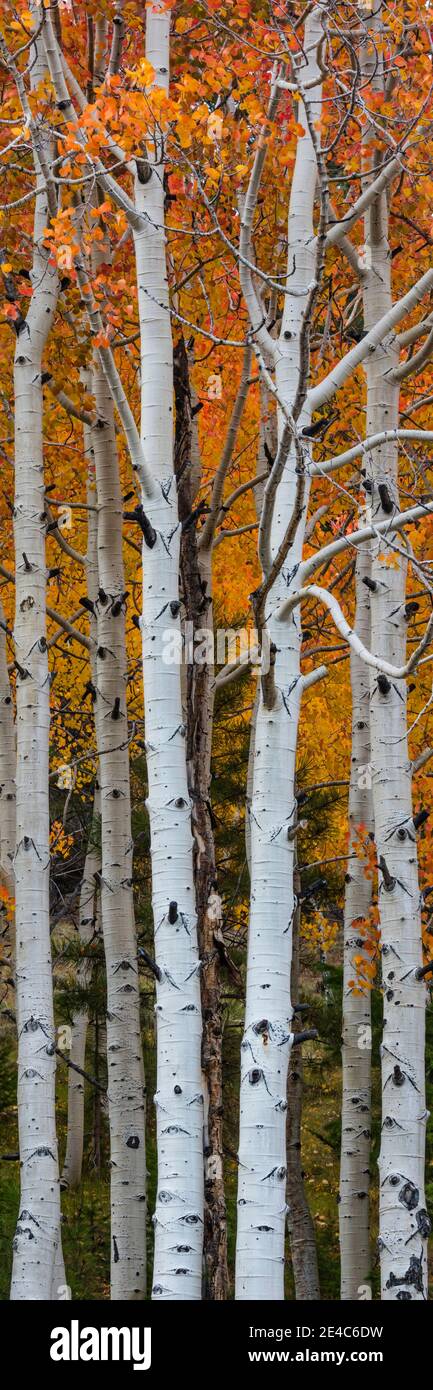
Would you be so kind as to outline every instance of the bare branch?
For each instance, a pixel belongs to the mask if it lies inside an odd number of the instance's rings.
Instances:
[[[275,615],[277,621],[285,621],[302,600],[313,597],[319,600],[329,611],[340,634],[348,643],[351,648],[363,661],[367,665],[385,674],[394,680],[402,680],[413,671],[417,665],[419,658],[429,643],[433,630],[433,613],[430,618],[423,638],[404,666],[397,667],[368,650],[346,619],[336,597],[327,590],[319,586],[311,585],[299,590],[294,594],[282,605]]]
[[[198,543],[200,549],[209,549],[214,538],[215,530],[221,507],[221,502],[225,479],[231,462],[241,420],[249,390],[252,353],[251,345],[247,344],[245,349],[240,382],[229,425],[222,455],[213,482],[210,510],[200,536]]]
[[[433,286],[433,270],[428,270],[417,282],[374,326],[332,369],[330,373],[316,386],[310,389],[307,395],[307,401],[311,412],[315,411],[332,399],[334,395],[345,383],[357,367],[363,363],[367,356],[381,346],[386,336],[395,337],[393,330],[400,321],[421,301],[423,297]]]

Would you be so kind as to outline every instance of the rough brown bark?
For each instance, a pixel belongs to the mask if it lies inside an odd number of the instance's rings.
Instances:
[[[187,667],[186,690],[187,720],[187,760],[189,787],[192,803],[192,826],[194,838],[194,873],[200,956],[202,961],[201,988],[203,1027],[202,1050],[205,1102],[204,1138],[205,1211],[204,1254],[205,1283],[204,1297],[213,1301],[223,1301],[228,1297],[227,1230],[223,1164],[223,1145],[221,956],[224,951],[221,921],[221,902],[217,889],[215,852],[209,782],[209,752],[211,733],[209,726],[210,692],[213,670],[207,662],[200,664],[191,661]],[[186,621],[192,633],[206,626],[206,614],[213,601],[200,568],[195,522],[185,525],[193,510],[196,482],[192,461],[193,417],[187,351],[181,338],[174,351],[174,371],[176,410],[175,466],[178,482],[179,516],[183,526],[181,546],[181,589]]]

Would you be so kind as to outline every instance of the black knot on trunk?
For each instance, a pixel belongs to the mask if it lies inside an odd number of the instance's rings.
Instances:
[[[419,1205],[419,1189],[416,1187],[408,1180],[403,1185],[398,1195],[399,1202],[406,1207],[409,1212],[413,1210]]]
[[[405,618],[409,621],[415,614],[419,608],[419,603],[415,601],[410,601],[405,604],[404,612]]]
[[[405,1075],[402,1071],[400,1066],[398,1066],[398,1062],[396,1062],[396,1066],[394,1066],[393,1072],[393,1076],[394,1086],[404,1086],[405,1080]]]
[[[174,924],[177,920],[178,916],[178,907],[177,902],[173,900],[169,905],[168,916],[168,920],[170,924]]]
[[[387,696],[391,689],[391,684],[388,678],[384,673],[379,673],[377,680],[377,685],[380,692],[383,696]]]
[[[382,483],[378,485],[378,490],[383,511],[388,515],[392,514],[394,510],[394,503],[386,483]]]
[[[81,607],[93,614],[94,616],[95,612],[95,607],[93,601],[89,599],[87,595],[82,595],[79,600]]]
[[[396,880],[390,873],[387,866],[386,861],[383,856],[380,856],[379,861],[379,865],[383,878],[383,886],[387,892],[391,892],[395,888]]]
[[[111,608],[111,615],[115,617],[119,616],[123,610],[125,604],[128,596],[128,591],[126,591],[113,600]]]
[[[426,1209],[424,1207],[418,1211],[416,1216],[417,1228],[422,1238],[427,1239],[431,1232],[431,1221]]]

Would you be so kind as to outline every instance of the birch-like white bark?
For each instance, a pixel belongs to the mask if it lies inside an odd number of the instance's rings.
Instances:
[[[370,1269],[369,1187],[370,1180],[371,1108],[371,999],[369,987],[359,980],[354,957],[362,954],[364,935],[372,903],[372,883],[359,852],[360,825],[363,839],[373,832],[373,806],[371,786],[371,752],[369,718],[369,676],[362,658],[351,647],[350,662],[352,702],[351,754],[349,790],[349,856],[346,877],[344,913],[342,1055],[342,1116],[339,1212],[341,1300],[353,1300],[363,1296]],[[356,551],[355,574],[355,629],[364,647],[370,648],[370,627],[371,546],[367,544]],[[364,324],[367,330],[374,326],[376,315],[371,291],[374,267],[362,276]],[[368,129],[363,138],[364,195],[374,179],[369,167]],[[369,71],[370,54],[364,45],[364,76],[375,79],[375,74]],[[368,211],[365,220],[368,227]]]
[[[99,886],[101,867],[100,838],[100,810],[99,787],[96,784],[92,817],[80,893],[78,930],[81,943],[85,948],[100,929],[100,897]],[[83,1157],[85,1084],[84,1077],[71,1067],[68,1073],[68,1114],[66,1150],[62,1173],[62,1188],[76,1189],[81,1181]],[[88,532],[85,565],[87,595],[91,603],[96,604],[98,592],[98,572],[96,491],[94,483],[94,465],[91,453],[91,430],[87,427],[84,432],[86,455],[89,461],[87,488],[87,501],[91,509],[88,513]],[[83,1070],[85,1066],[86,1045],[88,1025],[88,1011],[84,1007],[73,1015],[69,1061]],[[92,685],[96,689],[96,666],[97,620],[95,614],[90,614],[90,662]],[[89,985],[92,974],[86,957],[77,969],[77,981],[83,989]]]
[[[369,1169],[371,1134],[371,999],[369,990],[360,990],[354,957],[362,953],[365,938],[361,929],[368,919],[372,900],[372,884],[359,853],[359,826],[363,827],[362,835],[367,836],[372,830],[371,758],[369,722],[369,686],[368,669],[357,654],[351,650],[352,726],[349,796],[349,855],[346,879],[344,911],[342,1056],[342,1121],[339,1208],[339,1223],[342,1301],[361,1298],[370,1270],[369,1215]],[[369,590],[362,580],[370,574],[370,557],[368,548],[360,548],[357,553],[356,576],[356,624],[358,633],[367,647],[370,641],[370,615]]]
[[[320,1290],[315,1232],[305,1185],[302,1158],[302,1116],[304,1084],[302,1046],[296,1046],[291,1049],[289,1060],[287,1097],[287,1182],[288,1226],[296,1301],[320,1301]],[[294,884],[297,901],[293,922],[291,989],[293,1001],[299,1000],[300,968],[301,888],[301,877],[297,868],[295,854]],[[302,1031],[302,1023],[297,1030]]]
[[[157,985],[157,1098],[158,1183],[155,1216],[155,1247],[152,1298],[159,1300],[196,1300],[201,1298],[203,1226],[203,1104],[201,1062],[201,1018],[199,965],[193,871],[193,852],[179,661],[169,659],[170,639],[179,652],[179,559],[180,533],[173,462],[173,351],[169,311],[164,228],[164,152],[157,139],[148,153],[150,176],[144,184],[137,173],[135,195],[141,230],[135,231],[141,342],[141,434],[157,483],[152,497],[142,500],[155,536],[154,543],[143,547],[143,616],[142,620],[146,750],[149,786],[148,807],[151,834],[152,888],[156,961],[160,973]],[[170,14],[156,8],[146,10],[146,55],[155,70],[155,84],[168,90]]]
[[[3,607],[0,601],[0,868],[2,879],[10,893],[14,893],[14,879],[13,862],[15,851],[16,821],[16,787],[15,783],[16,765],[16,743],[14,711],[7,660],[6,625]]]
[[[269,471],[277,449],[277,420],[276,411],[271,411],[271,395],[262,379],[260,379],[260,403],[259,440],[256,465],[256,476],[263,479],[254,490],[254,498],[257,520],[260,521],[263,501],[265,476]],[[254,775],[254,757],[257,714],[260,695],[258,684],[255,693],[250,728],[246,791],[245,826],[245,836],[246,856],[249,874],[251,879],[251,811]]]
[[[260,691],[255,737],[253,787],[251,810],[251,899],[248,950],[245,1030],[241,1048],[241,1070],[236,1299],[281,1300],[284,1296],[284,1247],[286,1216],[286,1151],[287,1069],[292,1041],[290,983],[292,922],[295,907],[293,886],[294,842],[287,834],[295,815],[295,766],[298,720],[302,685],[300,673],[300,624],[295,614],[287,628],[276,633],[272,612],[293,583],[291,576],[301,559],[308,491],[306,486],[302,516],[290,554],[268,597],[266,615],[269,634],[277,649],[275,663],[276,702],[269,710]],[[298,145],[290,198],[288,232],[288,284],[297,293],[286,298],[280,337],[275,345],[276,379],[279,400],[290,412],[296,395],[300,369],[300,333],[310,285],[314,276],[313,217],[317,178],[316,154],[308,129]],[[277,490],[270,539],[271,554],[275,556],[293,512],[297,489],[296,457],[292,448]],[[304,42],[307,63],[302,72],[304,82],[317,78],[317,86],[307,92],[313,121],[320,116],[321,86],[315,53],[322,36],[320,12],[315,6],[306,19]],[[285,420],[280,408],[278,425],[280,441]],[[301,102],[299,120],[308,126]]]
[[[72,1064],[68,1072],[68,1113],[66,1149],[61,1181],[62,1189],[75,1190],[81,1182],[83,1158],[84,1136],[85,1080],[73,1067],[85,1068],[86,1046],[89,1018],[87,1008],[83,1007],[74,1014],[71,1027],[71,1046],[67,1057]],[[99,890],[97,884],[101,869],[101,862],[99,838],[99,793],[96,789],[87,851],[80,893],[79,914],[79,940],[85,948],[100,932]],[[91,978],[91,965],[86,957],[77,969],[77,983],[84,989],[89,986]]]
[[[33,265],[31,275],[33,294],[26,320],[17,336],[14,372],[15,408],[15,479],[14,524],[16,579],[16,600],[14,635],[17,670],[16,694],[17,723],[15,895],[16,901],[16,983],[18,1038],[18,1118],[21,1180],[20,1207],[15,1235],[11,1300],[51,1300],[55,1295],[55,1270],[60,1233],[60,1192],[55,1110],[55,1048],[49,909],[50,828],[49,817],[49,756],[50,692],[46,634],[46,579],[42,396],[41,376],[43,351],[53,321],[59,282],[43,244],[43,234],[50,215],[46,191],[37,194],[35,208]],[[39,43],[35,40],[31,75],[34,86],[43,76],[45,68],[40,60]],[[44,188],[42,170],[35,152],[35,173],[38,186]]]
[[[211,539],[205,551],[200,551],[196,525],[190,521],[200,480],[201,466],[197,424],[193,414],[195,401],[189,373],[188,354],[182,339],[177,344],[174,356],[174,375],[176,408],[175,463],[178,491],[179,518],[184,523],[180,554],[181,595],[189,642],[192,634],[193,653],[188,655],[184,694],[186,731],[188,784],[192,804],[193,856],[198,939],[201,962],[202,1040],[202,1057],[204,1101],[204,1199],[203,1297],[215,1301],[223,1301],[228,1297],[227,1226],[224,1181],[223,1136],[221,957],[215,941],[223,945],[220,896],[217,892],[215,850],[210,797],[213,712],[213,643],[209,644],[209,636],[213,637]],[[194,636],[199,640],[206,658],[198,663],[194,658]],[[212,499],[211,515],[218,516],[222,492]],[[200,564],[203,555],[205,568]]]
[[[140,1023],[140,995],[132,877],[133,848],[131,820],[125,629],[126,598],[122,548],[123,511],[115,432],[113,402],[101,367],[96,365],[92,376],[98,423],[92,430],[98,524],[97,543],[98,557],[97,636],[95,720],[97,734],[101,848],[101,908],[107,979],[107,1062],[110,1139],[111,1236],[111,1299],[137,1301],[146,1297],[146,1188],[145,1089]]]
[[[383,967],[384,1013],[382,1048],[382,1127],[379,1166],[380,1194],[379,1231],[382,1300],[423,1300],[426,1296],[426,1248],[429,1223],[425,1208],[424,1163],[426,1118],[424,1060],[425,986],[415,975],[422,962],[422,947],[416,837],[412,819],[411,769],[407,743],[406,686],[372,677],[370,687],[370,718],[375,836],[380,872],[379,901]],[[395,665],[404,665],[407,627],[405,615],[406,564],[400,553],[388,567],[386,545],[373,541],[372,579],[376,587],[371,594],[371,640],[373,650]],[[398,351],[392,340],[386,338],[368,363],[367,433],[398,427],[399,387],[391,372],[398,366]],[[367,244],[374,273],[370,281],[371,311],[379,318],[392,312],[391,258],[388,237],[388,207],[384,193],[371,207]],[[398,450],[393,442],[373,452],[371,466],[373,519],[383,518],[381,489],[385,486],[398,507]],[[375,27],[382,25],[382,5],[377,11]]]
[[[15,892],[14,873],[14,859],[16,843],[16,739],[14,710],[7,659],[7,627],[3,607],[0,600],[0,878],[12,900]],[[10,1007],[12,1014],[15,1008],[15,912],[11,910],[6,921],[6,928],[3,921],[3,945],[8,958],[8,973],[11,984],[6,986],[7,990],[4,1005]]]

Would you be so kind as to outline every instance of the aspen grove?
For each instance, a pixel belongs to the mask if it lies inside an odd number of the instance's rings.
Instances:
[[[3,0],[0,19],[1,550],[0,559],[0,1208],[5,1299],[142,1301],[427,1300],[432,1150],[429,1105],[433,1059],[430,988],[433,984],[433,848],[430,834],[433,720],[433,23],[429,0],[147,0]]]

